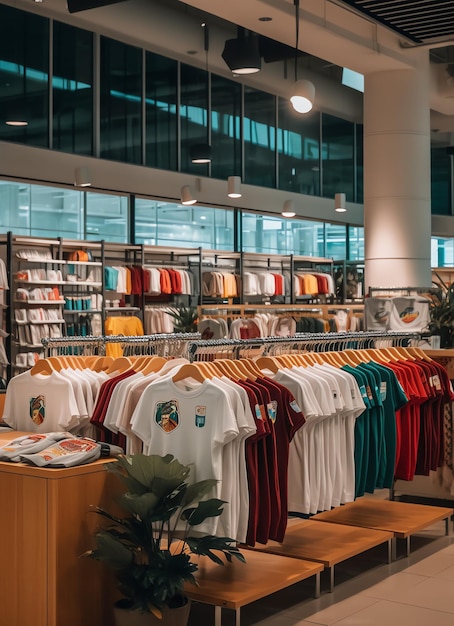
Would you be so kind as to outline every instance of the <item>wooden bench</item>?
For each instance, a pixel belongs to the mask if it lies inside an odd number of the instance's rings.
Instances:
[[[449,521],[454,512],[452,508],[415,504],[369,498],[361,498],[355,501],[316,515],[310,519],[317,521],[348,525],[392,532],[393,536],[392,559],[396,559],[396,538],[406,539],[406,555],[410,555],[410,541],[411,535],[439,521],[445,520],[445,532],[449,535]]]
[[[245,553],[246,563],[242,563],[234,559],[231,563],[227,563],[223,566],[214,563],[206,557],[198,557],[197,561],[199,566],[195,576],[198,583],[197,587],[188,583],[185,587],[185,592],[193,600],[215,606],[215,626],[221,626],[222,614],[222,608],[235,609],[235,626],[240,626],[240,615],[241,607],[315,575],[315,598],[320,596],[320,573],[323,569],[323,565],[319,563],[252,551]]]
[[[330,524],[319,521],[305,520],[300,520],[291,524],[287,528],[283,543],[271,541],[264,545],[257,544],[254,548],[246,548],[250,550],[259,551],[289,557],[319,562],[330,572],[330,592],[334,587],[334,565],[384,543],[388,542],[388,563],[392,557],[392,542],[393,536],[392,532],[339,524]]]

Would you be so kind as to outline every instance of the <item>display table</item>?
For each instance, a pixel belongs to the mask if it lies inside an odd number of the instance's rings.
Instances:
[[[370,498],[359,498],[354,502],[348,503],[330,510],[315,515],[310,519],[317,521],[348,525],[387,531],[393,533],[393,561],[395,557],[395,544],[397,538],[406,539],[407,549],[407,557],[410,552],[410,541],[411,535],[430,526],[438,521],[445,521],[446,534],[449,534],[449,521],[454,512],[452,508],[422,505]]]
[[[99,563],[89,558],[80,558],[81,554],[93,547],[95,531],[102,518],[88,510],[95,505],[112,508],[112,500],[119,493],[120,485],[105,469],[106,459],[87,465],[64,469],[49,469],[32,467],[22,464],[0,462],[0,492],[2,496],[2,508],[0,518],[1,549],[0,554],[0,585],[2,601],[0,605],[0,625],[5,626],[110,626],[112,622],[112,608],[115,585],[110,573]],[[27,433],[0,433],[0,443]]]
[[[215,606],[215,626],[221,626],[222,614],[222,608],[232,609],[236,611],[235,625],[240,626],[240,613],[241,607],[315,575],[315,597],[319,597],[320,589],[320,573],[323,569],[323,565],[319,563],[252,551],[243,551],[247,563],[242,563],[235,559],[221,567],[205,556],[197,558],[198,569],[195,575],[198,587],[187,583],[184,590],[190,598],[197,601]]]
[[[334,566],[348,559],[384,543],[388,543],[388,562],[391,562],[391,553],[393,532],[340,524],[330,524],[326,522],[307,520],[300,520],[288,526],[282,543],[271,541],[264,545],[258,544],[253,548],[247,548],[244,553],[247,559],[250,550],[252,550],[312,561],[321,562],[330,574],[330,592],[334,587]]]

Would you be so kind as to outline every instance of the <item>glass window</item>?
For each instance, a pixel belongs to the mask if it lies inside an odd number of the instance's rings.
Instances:
[[[452,215],[451,198],[452,194],[451,165],[452,156],[448,155],[446,148],[433,148],[431,151],[431,210],[433,214],[446,215]]]
[[[208,75],[206,71],[183,64],[181,64],[181,92],[180,115],[181,139],[181,172],[196,173],[206,177],[208,170],[208,165],[191,163],[190,147],[199,144],[208,144]]]
[[[342,192],[346,194],[347,201],[354,201],[354,188],[353,184],[354,180],[354,124],[336,117],[325,114],[322,114],[322,193],[323,197],[330,197],[334,198],[335,193]]]
[[[100,89],[100,157],[128,163],[141,164],[142,160],[142,51],[138,48],[115,41],[101,36]]]
[[[49,105],[49,20],[40,16],[20,11],[0,4],[0,22],[2,26],[0,40],[0,83],[2,87],[0,98],[0,140],[18,142],[39,147],[49,147],[48,113]],[[6,121],[28,122],[28,125],[15,126],[5,125]]]
[[[136,198],[135,209],[135,242],[150,245],[172,246],[193,248],[200,247],[208,249],[233,250],[234,242],[234,210],[229,210],[197,206],[187,206],[142,198]]]
[[[320,195],[320,169],[319,165],[320,147],[319,137],[320,133],[320,115],[317,111],[303,116],[297,113],[290,107],[287,99],[278,98],[278,163],[279,169],[278,188],[310,195]]]
[[[243,124],[244,146],[244,159],[245,183],[274,188],[276,184],[276,129],[275,125],[276,117],[276,96],[245,86],[244,91],[244,117]]]
[[[157,168],[177,171],[177,130],[178,126],[177,111],[177,96],[178,66],[177,62],[154,53],[146,52],[146,165]]]
[[[0,200],[2,208],[0,227],[3,232],[11,231],[15,234],[44,237],[63,237],[77,239],[84,238],[83,194],[76,190],[4,181],[0,181]]]
[[[276,254],[292,254],[304,256],[323,256],[324,238],[324,227],[323,223],[306,220],[295,220],[243,212],[242,217],[242,227],[243,250],[249,252]]]
[[[347,254],[346,249],[346,226],[338,224],[331,224],[325,223],[325,249],[323,256],[337,260],[345,259]]]
[[[364,260],[364,227],[349,226],[349,249],[345,258],[347,258],[350,260]]]
[[[454,267],[454,239],[432,237],[431,242],[431,267]]]
[[[215,157],[211,164],[211,174],[214,178],[226,179],[231,175],[241,175],[242,171],[241,166],[241,84],[215,75],[211,75],[211,133],[213,153]]]
[[[90,192],[81,192],[85,194],[86,210],[86,233],[85,238],[91,240],[104,240],[110,242],[129,243],[129,200],[127,196],[103,194]]]
[[[53,53],[53,148],[70,153],[91,155],[93,151],[93,37],[92,33],[58,22],[54,22],[53,36],[54,40]]]

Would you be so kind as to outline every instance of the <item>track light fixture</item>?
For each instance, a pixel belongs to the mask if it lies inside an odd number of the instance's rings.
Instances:
[[[294,83],[290,97],[290,101],[295,111],[299,113],[307,113],[312,109],[315,96],[315,88],[312,82],[305,80],[298,80],[298,58],[299,36],[299,0],[294,0],[295,8],[296,35],[295,48],[294,71]]]
[[[345,193],[336,193],[335,196],[335,211],[338,212],[346,212],[346,197]]]
[[[109,5],[116,4],[125,0],[67,0],[67,7],[69,13],[74,13]]]
[[[187,206],[195,204],[198,200],[194,197],[190,186],[186,185],[181,188],[181,204]]]
[[[296,214],[293,200],[285,200],[283,208],[281,214],[283,217],[290,218],[295,216]]]
[[[241,187],[241,176],[228,176],[228,197],[233,198],[239,198],[242,196]]]
[[[88,167],[83,166],[75,168],[75,180],[74,185],[78,187],[86,187],[91,186],[91,179],[90,172]]]
[[[261,70],[261,58],[259,50],[259,44],[257,35],[253,33],[245,34],[243,28],[238,28],[238,38],[226,40],[222,54],[223,59],[233,74],[244,75],[256,73]]]

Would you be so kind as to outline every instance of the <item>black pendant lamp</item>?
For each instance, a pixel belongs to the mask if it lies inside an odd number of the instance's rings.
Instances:
[[[226,40],[222,54],[223,59],[233,74],[240,75],[244,75],[256,73],[261,70],[261,57],[259,49],[259,43],[257,35],[253,33],[245,34],[244,29],[239,27],[237,38]]]
[[[204,141],[190,146],[189,151],[192,163],[199,164],[207,164],[211,162],[212,158],[212,150],[210,145]],[[203,22],[201,25],[204,30],[204,48],[206,59],[206,65],[207,81],[209,81],[208,56],[209,44],[209,32],[207,23]]]

